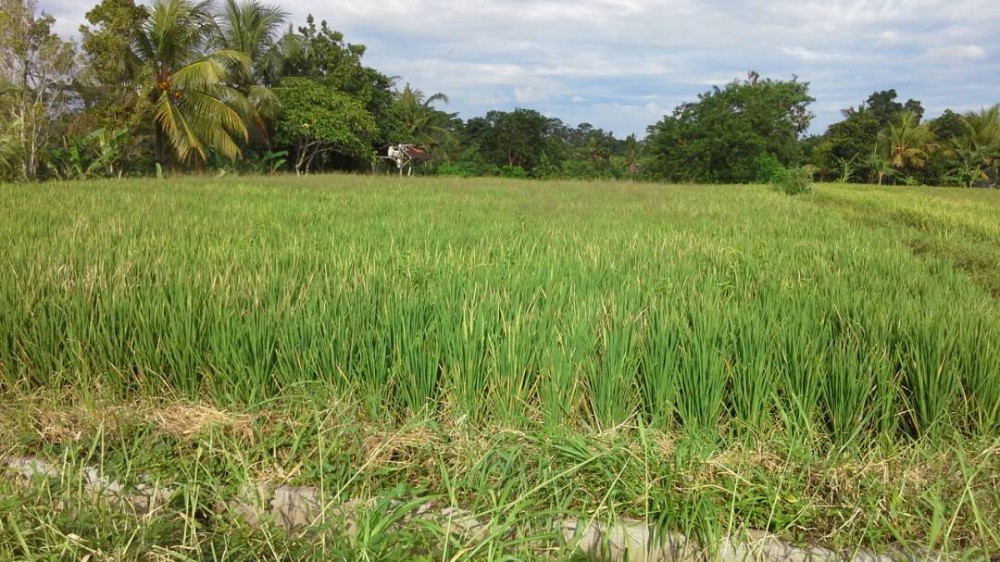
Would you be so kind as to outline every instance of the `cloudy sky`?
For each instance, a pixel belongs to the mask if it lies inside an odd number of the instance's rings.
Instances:
[[[765,77],[789,80],[793,75],[810,84],[815,117],[811,132],[818,133],[840,118],[839,110],[863,102],[873,91],[894,88],[900,97],[921,100],[930,118],[947,108],[964,111],[1000,102],[1000,2],[993,0],[635,0],[277,0],[297,26],[303,23],[308,12],[343,33],[349,42],[367,45],[366,64],[428,93],[444,92],[452,102],[444,108],[468,119],[494,109],[532,108],[574,126],[585,121],[623,137],[632,132],[644,137],[645,129],[682,102],[696,100],[697,94],[742,77],[752,68]],[[56,16],[58,32],[73,36],[95,0],[38,0],[39,9]]]

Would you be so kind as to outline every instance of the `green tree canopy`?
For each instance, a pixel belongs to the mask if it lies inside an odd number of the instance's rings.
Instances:
[[[615,172],[612,167],[612,159],[620,143],[611,133],[586,122],[578,124],[576,128],[567,128],[563,134],[565,151],[562,163],[563,174],[570,177],[580,177],[595,178],[613,176]],[[623,143],[621,149],[623,153],[627,150]]]
[[[742,183],[754,181],[758,178],[761,159],[775,160],[785,166],[797,163],[800,157],[799,141],[813,117],[806,107],[814,100],[808,93],[808,85],[794,78],[790,81],[762,80],[752,71],[746,81],[733,81],[722,88],[717,87],[699,96],[698,102],[684,103],[648,129],[647,150],[650,157],[650,170],[655,176],[674,181]]]
[[[46,14],[36,14],[35,0],[0,0],[0,90],[3,94],[0,98],[0,177],[33,180],[38,173],[44,149],[59,137],[57,130],[63,117],[69,112],[72,95],[71,85],[76,75],[75,45],[60,38],[50,30],[55,19]]]
[[[529,174],[543,161],[551,161],[557,158],[561,143],[554,133],[561,125],[561,121],[548,118],[537,111],[517,107],[513,112],[491,111],[484,116],[471,119],[467,122],[464,131],[465,142],[479,147],[482,157],[488,162],[497,166],[513,168],[519,167]]]
[[[966,123],[964,117],[960,114],[956,113],[950,109],[946,109],[940,116],[930,121],[928,124],[938,141],[946,143],[963,136],[966,132]]]
[[[287,50],[281,66],[280,76],[309,78],[359,101],[377,125],[377,131],[371,138],[372,149],[398,142],[399,122],[393,110],[393,79],[373,68],[365,66],[361,60],[367,49],[364,45],[347,43],[342,32],[331,29],[324,19],[318,26],[310,13],[305,26],[299,27],[296,41]]]
[[[989,107],[985,107],[978,111],[970,111],[958,117],[957,123],[948,115],[948,135],[939,134],[939,140],[943,146],[942,154],[947,160],[947,166],[951,177],[962,185],[971,186],[980,182],[995,183],[1000,167],[1000,103]],[[938,125],[937,130],[944,130],[943,125]]]
[[[810,161],[819,168],[822,176],[828,179],[859,182],[882,180],[888,172],[897,170],[891,166],[886,146],[879,146],[878,134],[892,125],[901,113],[906,112],[915,118],[913,125],[918,125],[924,111],[920,101],[909,99],[904,103],[898,102],[896,89],[873,92],[863,104],[842,110],[843,120],[831,125],[818,141]]]
[[[889,127],[899,113],[906,111],[915,115],[917,124],[921,121],[924,111],[922,104],[918,101],[910,98],[904,103],[896,102],[898,95],[895,89],[873,92],[865,102],[865,106],[873,115],[878,122],[881,129]]]
[[[829,126],[826,132],[819,141],[814,151],[813,162],[823,170],[830,179],[861,182],[868,181],[872,168],[870,157],[875,148],[878,133],[882,128],[878,116],[866,106],[862,104],[855,108],[846,109],[841,112],[845,119]]]
[[[275,90],[281,104],[282,112],[275,125],[276,141],[290,147],[293,153],[294,167],[297,173],[307,173],[318,165],[325,158],[336,155],[370,163],[372,157],[371,140],[377,131],[377,125],[371,115],[359,101],[329,85],[310,78],[284,78]]]
[[[150,82],[152,70],[134,53],[133,46],[150,15],[148,8],[137,4],[132,0],[103,0],[85,15],[89,24],[80,26],[81,41],[86,67],[79,87],[86,105],[84,120],[86,130],[124,131],[119,137],[122,160],[138,161],[144,147],[142,141],[152,130],[151,124],[145,123],[149,109],[149,97],[142,94],[142,87]]]

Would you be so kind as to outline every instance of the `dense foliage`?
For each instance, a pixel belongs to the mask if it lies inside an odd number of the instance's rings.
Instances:
[[[364,64],[365,45],[348,42],[342,33],[310,15],[296,28],[281,8],[258,0],[156,0],[145,6],[130,0],[102,0],[87,12],[78,45],[52,33],[53,17],[38,13],[36,0],[0,0],[0,180],[22,181],[153,174],[165,171],[258,171],[390,170],[393,165],[383,158],[389,145],[406,142],[425,146],[430,156],[417,173],[549,178],[618,178],[727,183],[770,182],[789,177],[788,168],[800,168],[817,179],[885,184],[997,185],[1000,156],[1000,105],[962,114],[948,110],[935,119],[925,120],[922,104],[917,100],[898,101],[895,89],[873,92],[864,103],[848,109],[822,136],[804,137],[811,120],[808,82],[763,78],[751,70],[746,79],[704,92],[648,127],[646,139],[617,137],[586,122],[574,126],[530,108],[492,111],[465,119],[444,109],[449,97],[440,91],[430,95]]]
[[[799,137],[807,130],[812,117],[806,106],[814,100],[807,93],[808,85],[795,80],[789,81],[760,80],[754,72],[745,81],[732,83],[699,96],[699,102],[682,104],[669,116],[650,128],[647,140],[653,174],[674,181],[744,183],[759,180],[770,181],[774,164],[787,166],[800,161]]]
[[[1000,104],[962,115],[946,109],[937,119],[923,121],[924,111],[920,102],[910,99],[903,103],[898,102],[895,89],[873,93],[862,105],[842,111],[844,120],[830,126],[824,135],[813,141],[814,149],[810,160],[816,167],[821,178],[829,180],[878,183],[922,183],[934,185],[997,185],[997,173],[1000,162]]]
[[[293,165],[296,173],[308,173],[332,154],[364,160],[370,153],[371,139],[378,129],[375,120],[358,99],[342,92],[332,86],[306,78],[284,78],[275,90],[282,107],[282,114],[275,124],[275,142],[290,147],[295,156]]]

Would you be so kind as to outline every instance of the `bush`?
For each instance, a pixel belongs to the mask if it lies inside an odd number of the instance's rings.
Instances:
[[[443,163],[434,168],[435,175],[449,176],[470,177],[495,176],[500,174],[500,170],[497,166],[474,161],[463,161]]]
[[[776,174],[772,182],[772,187],[789,195],[793,195],[811,192],[813,178],[814,168],[810,166],[804,166],[785,169]]]
[[[756,183],[766,184],[775,182],[785,174],[788,173],[786,169],[777,158],[777,157],[770,153],[764,152],[759,155],[754,161],[754,165],[757,171]]]
[[[500,176],[507,178],[516,178],[520,179],[527,178],[528,174],[524,168],[520,166],[504,166],[500,168]]]

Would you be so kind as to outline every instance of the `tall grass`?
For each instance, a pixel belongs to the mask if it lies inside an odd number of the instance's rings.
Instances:
[[[225,402],[253,404],[313,381],[366,405],[368,416],[389,421],[422,413],[512,426],[582,424],[608,428],[640,418],[654,428],[702,432],[766,433],[779,426],[809,439],[821,435],[844,447],[871,437],[899,439],[954,426],[971,435],[995,434],[1000,416],[1000,310],[995,299],[949,263],[916,257],[885,228],[860,228],[807,198],[789,198],[758,188],[469,181],[327,177],[305,179],[95,183],[0,187],[0,388],[87,384],[121,394],[173,392]]]

